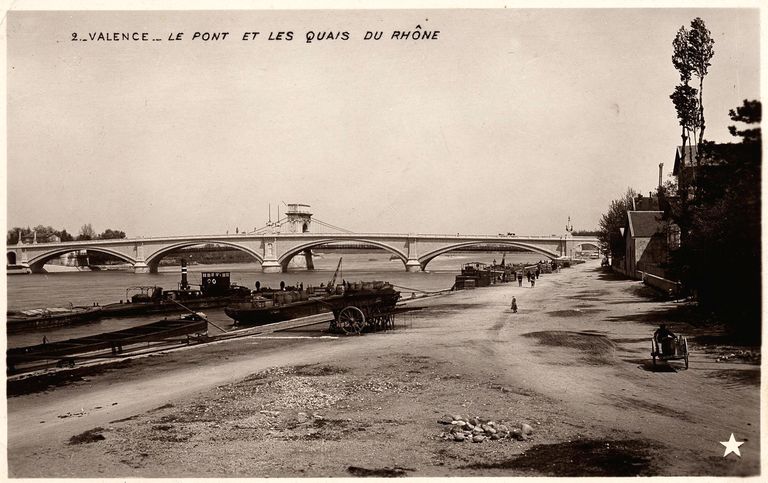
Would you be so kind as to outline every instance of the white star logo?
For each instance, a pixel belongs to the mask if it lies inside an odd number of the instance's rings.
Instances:
[[[725,442],[721,442],[719,443],[726,447],[724,455],[725,458],[729,453],[734,452],[737,456],[741,457],[739,446],[745,443],[736,441],[733,433],[732,433],[729,440]]]

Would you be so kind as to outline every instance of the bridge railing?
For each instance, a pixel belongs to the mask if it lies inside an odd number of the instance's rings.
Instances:
[[[14,245],[8,245],[7,249],[12,249],[17,246],[31,247],[38,246],[68,246],[79,247],[97,244],[103,245],[146,242],[150,242],[199,240],[203,242],[211,240],[242,240],[267,237],[332,238],[344,239],[357,238],[372,238],[391,237],[424,239],[422,238],[481,240],[550,240],[565,239],[563,235],[504,235],[482,234],[464,234],[458,233],[454,234],[394,233],[378,232],[376,233],[273,233],[249,234],[245,233],[229,234],[181,235],[140,237],[117,239],[78,240],[62,242],[54,242]],[[569,239],[588,241],[597,239],[595,237],[581,236],[569,236]]]

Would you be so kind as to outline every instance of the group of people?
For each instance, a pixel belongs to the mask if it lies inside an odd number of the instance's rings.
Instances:
[[[525,276],[533,289],[535,286],[536,279],[538,279],[541,273],[541,268],[542,262],[539,262],[535,269],[527,270],[525,272]],[[522,286],[523,275],[523,271],[521,270],[516,272],[516,276],[519,286]],[[511,309],[513,313],[517,313],[517,305],[516,298],[513,296],[511,304]]]
[[[539,278],[541,271],[539,267],[534,270],[529,270],[524,273],[528,281],[531,285],[531,287],[535,287],[535,280]],[[522,286],[523,275],[523,271],[519,271],[515,274],[518,281],[519,286]]]

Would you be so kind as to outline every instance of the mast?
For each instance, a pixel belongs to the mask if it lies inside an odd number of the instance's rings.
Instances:
[[[334,287],[337,277],[340,273],[343,258],[340,257],[338,264],[334,273],[332,277],[328,283],[328,287]]]

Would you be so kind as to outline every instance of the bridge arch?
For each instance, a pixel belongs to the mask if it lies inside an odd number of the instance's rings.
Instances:
[[[71,247],[63,248],[44,253],[35,257],[28,262],[32,273],[40,273],[43,269],[43,267],[47,261],[64,254],[84,250],[91,252],[100,253],[116,257],[117,258],[133,265],[136,263],[136,260],[118,251],[104,247],[99,247],[79,246],[75,248]]]
[[[221,245],[231,247],[249,254],[255,258],[260,264],[263,263],[263,258],[260,254],[249,248],[236,243],[216,240],[192,240],[173,244],[162,248],[153,253],[146,258],[146,263],[149,267],[151,273],[157,273],[160,260],[170,253],[182,249],[198,245],[211,244]]]
[[[585,248],[591,250],[599,250],[599,246],[597,243],[591,242],[581,242],[575,244],[575,248],[579,250],[584,250]]]
[[[8,251],[7,254],[7,264],[10,265],[16,265],[17,263],[17,255],[15,251]]]
[[[419,262],[424,271],[428,263],[438,256],[457,249],[480,245],[487,245],[488,241],[471,241],[467,242],[458,243],[437,249],[419,257]],[[526,243],[502,240],[492,242],[495,245],[504,245],[517,248],[522,248],[542,255],[553,260],[559,258],[560,254],[550,250]]]
[[[278,262],[283,268],[284,272],[288,264],[293,257],[305,250],[332,243],[343,243],[352,242],[370,245],[382,249],[391,253],[398,257],[405,264],[408,258],[406,254],[395,248],[385,243],[368,240],[363,238],[355,239],[350,239],[346,238],[342,240],[336,239],[328,239],[318,240],[299,245],[291,249],[279,257]]]

